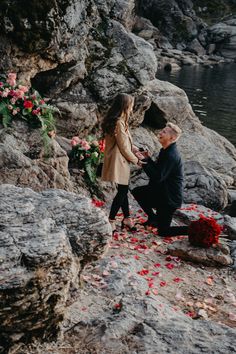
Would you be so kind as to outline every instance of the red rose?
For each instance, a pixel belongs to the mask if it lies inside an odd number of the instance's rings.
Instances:
[[[104,140],[100,140],[99,143],[99,150],[102,152],[104,152],[105,148],[105,140],[103,139]]]
[[[28,100],[24,101],[24,108],[28,109],[32,109],[34,105],[31,101],[26,101]]]
[[[216,221],[215,219],[201,215],[200,219],[195,221],[192,221],[189,227],[189,242],[193,245],[195,246],[208,248],[214,244],[217,244],[219,241],[219,236],[222,228],[221,227]]]

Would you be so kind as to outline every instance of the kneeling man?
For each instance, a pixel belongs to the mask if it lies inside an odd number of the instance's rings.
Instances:
[[[158,227],[158,234],[161,236],[165,236],[186,235],[188,231],[188,226],[170,227],[173,215],[176,209],[181,207],[183,195],[183,170],[181,157],[177,149],[176,142],[179,138],[182,131],[178,126],[172,123],[167,123],[166,127],[159,132],[158,137],[162,147],[156,161],[153,161],[150,157],[148,152],[143,152],[142,166],[149,178],[149,185],[138,187],[132,190],[133,195],[141,207],[148,216],[148,220],[143,224]],[[157,214],[153,213],[153,209],[156,209]]]

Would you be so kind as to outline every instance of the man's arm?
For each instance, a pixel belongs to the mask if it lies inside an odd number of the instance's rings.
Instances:
[[[142,166],[149,178],[157,183],[160,183],[167,179],[167,178],[170,174],[173,168],[175,160],[174,159],[169,157],[170,156],[166,156],[165,160],[160,163],[158,161],[157,163],[153,161],[150,157],[144,160],[147,162]]]

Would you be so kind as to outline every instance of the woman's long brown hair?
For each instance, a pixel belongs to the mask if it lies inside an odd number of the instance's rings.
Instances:
[[[133,97],[127,94],[120,93],[114,98],[113,102],[104,119],[101,125],[104,135],[107,134],[113,135],[115,131],[116,125],[118,120],[122,115],[126,115],[128,120],[128,111],[130,107],[133,102]],[[128,127],[128,122],[126,122],[126,123]]]

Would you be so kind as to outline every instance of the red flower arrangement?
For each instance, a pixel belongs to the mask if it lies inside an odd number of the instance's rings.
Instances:
[[[217,244],[219,241],[219,236],[222,229],[222,227],[217,223],[215,219],[210,217],[206,217],[202,215],[199,220],[193,221],[192,221],[189,227],[189,241],[192,245],[200,247],[208,248],[214,244]]]

